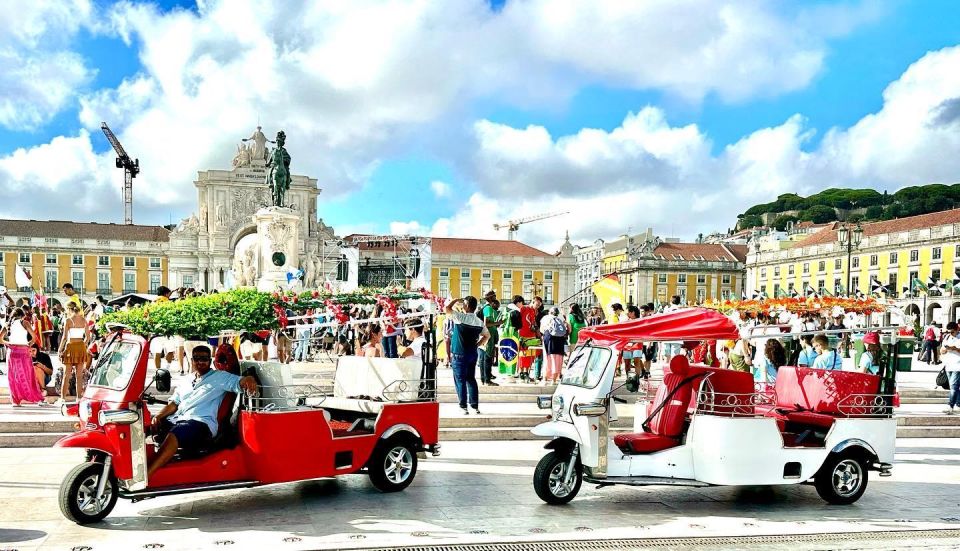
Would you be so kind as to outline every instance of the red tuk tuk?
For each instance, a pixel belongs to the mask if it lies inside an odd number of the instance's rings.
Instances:
[[[170,392],[170,375],[160,369],[150,382],[147,378],[150,340],[121,328],[112,333],[93,371],[84,396],[77,402],[63,406],[64,415],[79,416],[78,431],[57,441],[56,446],[87,449],[87,460],[69,472],[60,488],[60,506],[64,515],[78,524],[97,522],[109,515],[119,497],[136,501],[159,496],[213,490],[240,488],[342,475],[366,471],[375,487],[384,492],[401,491],[413,481],[417,470],[418,453],[428,451],[438,456],[439,410],[435,390],[435,345],[430,342],[421,359],[344,357],[339,360],[332,392],[310,384],[296,384],[288,365],[269,362],[241,362],[241,372],[257,379],[258,392],[240,397],[228,392],[219,406],[219,431],[210,447],[188,456],[182,452],[148,479],[146,467],[158,444],[148,440],[146,428],[151,422],[150,404],[163,403],[147,392],[154,385],[159,393]]]

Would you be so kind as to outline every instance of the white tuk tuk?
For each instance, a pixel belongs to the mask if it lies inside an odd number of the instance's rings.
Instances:
[[[622,386],[635,393],[641,383],[634,377],[617,386],[613,378],[621,349],[631,342],[735,340],[740,337],[737,325],[716,310],[691,308],[625,323],[584,329],[563,377],[553,396],[540,396],[540,408],[552,410],[552,419],[531,429],[535,435],[553,437],[545,447],[550,450],[537,465],[533,482],[537,495],[547,503],[562,504],[574,499],[584,481],[601,487],[615,484],[676,486],[814,484],[820,496],[832,504],[849,504],[858,500],[867,487],[869,470],[889,477],[895,450],[896,422],[894,418],[895,372],[889,355],[877,375],[786,366],[778,370],[775,386],[760,388],[749,373],[690,363],[686,355],[675,355],[664,368],[664,377],[651,403],[636,410],[637,432],[610,435],[609,424],[616,416],[613,395]]]

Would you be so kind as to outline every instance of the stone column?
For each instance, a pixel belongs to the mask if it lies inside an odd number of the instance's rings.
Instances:
[[[267,292],[286,287],[286,275],[288,271],[297,269],[299,261],[299,243],[301,216],[290,208],[282,207],[267,207],[259,210],[253,216],[257,229],[260,269],[257,284],[258,290]]]

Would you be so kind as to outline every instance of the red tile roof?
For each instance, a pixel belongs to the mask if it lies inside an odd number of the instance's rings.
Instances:
[[[469,254],[536,257],[553,257],[554,255],[514,240],[496,240],[461,238],[454,238],[432,237],[432,254]],[[358,237],[362,234],[353,234],[344,238],[345,242],[350,242],[352,237]],[[362,244],[361,250],[373,249],[368,244]]]
[[[893,233],[897,233],[930,227],[947,225],[960,223],[960,209],[953,209],[944,211],[885,221],[861,224],[865,237]],[[818,232],[803,240],[796,242],[792,247],[802,247],[829,243],[837,240],[837,229],[840,224],[835,222],[825,229]]]
[[[746,254],[746,245],[731,245],[696,243],[678,243],[668,242],[661,244],[654,250],[654,254],[660,256],[667,260],[673,260],[675,254],[685,260],[698,260],[713,261],[744,262]],[[738,253],[742,250],[742,254]]]
[[[110,223],[106,224],[88,222],[20,220],[0,219],[0,235],[30,237],[105,239],[131,241],[142,241],[165,242],[169,240],[170,231],[160,226],[131,225]]]

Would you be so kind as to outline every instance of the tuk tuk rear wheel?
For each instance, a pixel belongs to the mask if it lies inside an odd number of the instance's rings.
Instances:
[[[83,525],[98,522],[110,514],[116,503],[119,495],[117,481],[111,471],[104,487],[104,494],[98,501],[95,497],[100,479],[103,475],[104,464],[89,462],[77,465],[66,476],[61,484],[59,495],[59,505],[64,516],[75,523]]]
[[[868,470],[866,465],[859,455],[848,453],[843,454],[830,454],[815,477],[815,486],[820,497],[829,503],[837,505],[847,505],[856,502],[865,492],[868,482]]]
[[[569,485],[565,483],[570,458],[569,454],[560,454],[555,451],[551,451],[542,458],[538,464],[535,471],[533,481],[534,488],[538,496],[545,502],[549,504],[566,504],[576,496],[582,484],[582,467],[579,461],[575,461],[573,479]]]
[[[393,437],[378,444],[368,462],[368,474],[373,485],[382,492],[394,492],[403,490],[412,482],[416,474],[418,463],[417,453],[409,438]]]

